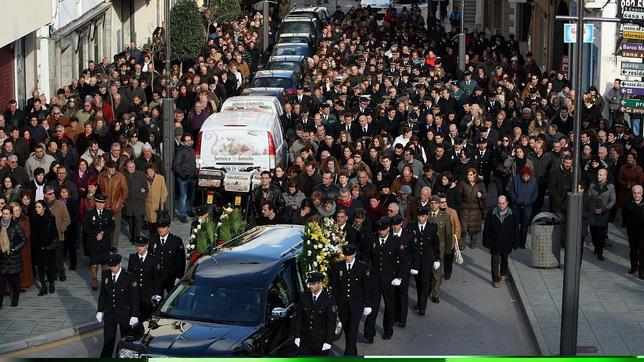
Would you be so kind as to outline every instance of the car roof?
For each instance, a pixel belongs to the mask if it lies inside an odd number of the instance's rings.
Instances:
[[[297,32],[297,33],[290,32],[288,33],[283,33],[279,34],[279,38],[296,37],[308,38],[310,34],[308,33]]]
[[[262,70],[256,72],[255,77],[256,78],[276,77],[281,78],[289,78],[293,77],[294,72],[291,70]]]
[[[295,21],[304,22],[314,22],[317,20],[314,18],[303,15],[306,14],[304,13],[301,15],[288,15],[281,21],[286,22],[297,22]]]
[[[243,128],[246,130],[271,130],[271,124],[274,120],[275,115],[270,113],[263,113],[243,111],[237,111],[233,112],[223,112],[211,114],[202,125],[201,130],[212,130],[221,129],[222,127],[239,128]]]
[[[242,92],[265,93],[278,94],[282,94],[285,92],[283,88],[277,87],[250,87],[252,88],[247,88],[242,91]]]
[[[197,263],[194,277],[196,282],[215,283],[219,286],[230,285],[238,287],[255,288],[267,288],[283,266],[284,261],[294,257],[301,251],[303,226],[299,225],[273,225],[255,227],[229,243],[225,244],[220,250],[211,256],[202,257]]]

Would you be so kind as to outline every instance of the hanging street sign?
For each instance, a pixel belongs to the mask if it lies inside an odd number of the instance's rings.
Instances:
[[[622,50],[627,51],[633,51],[644,52],[644,44],[632,43],[623,43],[621,46]],[[644,36],[644,33],[642,33],[643,34]]]
[[[644,0],[617,0],[617,17],[621,19],[644,19]]]
[[[644,40],[644,32],[627,31],[623,31],[622,35],[624,39],[637,40]]]
[[[644,63],[625,62],[621,62],[621,67],[620,74],[626,76],[631,76],[644,77]]]
[[[622,87],[621,90],[622,93],[626,95],[637,96],[644,96],[644,88],[636,88],[626,87]]]
[[[565,23],[564,26],[564,43],[576,43],[576,24],[572,23]],[[583,43],[593,43],[594,35],[594,28],[593,24],[584,24],[583,31],[584,31],[583,36]]]
[[[639,100],[635,99],[623,99],[621,100],[620,101],[620,105],[619,109],[620,111],[625,113],[640,114],[644,114],[644,101]]]

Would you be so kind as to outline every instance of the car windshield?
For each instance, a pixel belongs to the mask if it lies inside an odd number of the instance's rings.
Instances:
[[[215,323],[249,326],[257,325],[262,322],[264,315],[264,299],[265,291],[258,289],[224,288],[208,285],[197,285],[190,282],[183,282],[166,300],[160,310],[161,316],[170,318],[183,319]]]
[[[266,68],[266,69],[271,70],[292,70],[296,73],[300,71],[300,68],[299,63],[293,62],[282,62],[276,61],[274,62],[270,62]]]
[[[255,78],[253,81],[253,87],[269,87],[288,88],[292,88],[291,79],[285,78],[270,78]]]
[[[277,55],[302,55],[307,56],[306,48],[304,47],[285,46],[281,46],[279,43],[275,48],[274,50],[274,54]]]
[[[315,27],[312,22],[298,21],[292,21],[288,22],[283,22],[282,25],[281,33],[309,33],[313,34],[315,31]]]

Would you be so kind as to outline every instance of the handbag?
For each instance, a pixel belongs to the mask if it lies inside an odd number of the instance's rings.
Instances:
[[[458,265],[463,264],[463,257],[461,251],[459,247],[458,241],[456,237],[456,235],[454,235],[454,238],[456,242],[456,246],[454,252],[454,259],[455,263],[460,264]]]

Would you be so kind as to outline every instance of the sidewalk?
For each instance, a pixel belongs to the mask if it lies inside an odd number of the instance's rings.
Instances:
[[[584,246],[580,283],[580,301],[578,339],[578,354],[583,355],[644,355],[644,280],[637,279],[637,273],[633,275],[627,274],[630,264],[628,256],[628,243],[625,239],[625,231],[610,224],[608,238],[614,242],[612,248],[604,251],[605,261],[600,261],[594,256],[592,247]],[[559,355],[563,277],[563,266],[559,269],[539,269],[531,267],[530,241],[527,249],[512,251],[509,266],[527,316],[543,355]],[[563,250],[560,258],[563,263],[564,255]]]
[[[4,305],[0,312],[0,353],[4,353],[35,346],[91,331],[100,327],[95,318],[99,291],[91,291],[91,277],[89,269],[89,258],[82,255],[82,250],[78,249],[79,258],[77,270],[73,271],[67,271],[67,280],[64,282],[56,281],[56,293],[38,297],[38,288],[35,286],[21,293],[19,306],[11,309],[9,297],[5,297]],[[127,256],[135,251],[134,246],[130,244],[126,236],[121,233],[119,252],[124,258],[124,264],[127,264]],[[185,240],[188,236],[190,225],[174,221],[172,225],[172,232]],[[127,229],[127,224],[122,222],[122,230]]]

